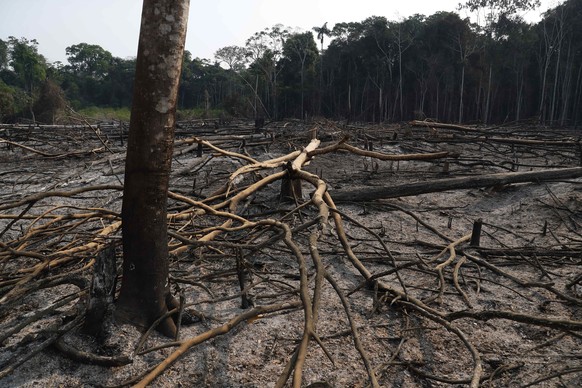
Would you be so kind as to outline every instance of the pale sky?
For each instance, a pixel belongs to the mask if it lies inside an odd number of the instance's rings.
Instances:
[[[211,0],[200,1],[191,0],[186,48],[195,57],[213,59],[215,51],[225,46],[234,45],[244,46],[246,40],[256,32],[279,24],[305,31],[328,22],[328,28],[339,22],[360,22],[371,16],[383,16],[390,20],[399,20],[418,13],[429,16],[438,11],[455,11],[460,0],[406,0],[402,1],[372,0]],[[126,58],[136,56],[141,12],[142,0],[0,0],[0,39],[6,40],[10,36],[36,39],[39,43],[39,50],[50,62],[59,61],[67,64],[65,48],[78,43],[97,44],[117,57]],[[542,0],[542,7],[524,16],[527,20],[539,20],[541,12],[557,4],[559,0]]]

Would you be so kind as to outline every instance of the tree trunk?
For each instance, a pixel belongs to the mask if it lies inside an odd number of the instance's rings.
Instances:
[[[143,6],[128,143],[122,211],[123,233],[123,279],[116,310],[116,317],[141,327],[147,327],[173,307],[174,300],[170,293],[169,284],[168,240],[167,233],[167,197],[172,158],[176,101],[183,56],[189,5],[189,0],[144,0]],[[164,335],[173,336],[177,330],[172,318],[167,318],[157,327]]]
[[[465,189],[494,186],[515,183],[536,182],[578,178],[582,176],[582,167],[556,169],[515,173],[504,173],[490,174],[467,177],[459,177],[430,181],[418,182],[386,187],[368,187],[357,189],[334,190],[330,193],[335,202],[358,202],[417,195],[421,194],[461,189]]]
[[[557,50],[556,62],[555,69],[554,78],[554,82],[552,96],[550,111],[550,125],[554,125],[556,118],[556,102],[558,86],[558,81],[560,70],[561,49],[560,45]]]
[[[574,95],[575,101],[573,107],[573,111],[574,129],[577,129],[578,123],[579,114],[582,109],[582,106],[579,110],[578,108],[582,101],[582,67],[580,67],[578,71],[577,79],[575,87],[575,91]]]
[[[302,57],[301,60],[301,120],[305,120],[304,103],[304,71],[306,56],[306,52],[304,52]]]
[[[562,110],[560,116],[560,126],[565,126],[567,119],[567,112],[570,100],[571,90],[571,82],[573,70],[573,64],[574,60],[571,56],[571,38],[568,43],[568,50],[566,60],[565,70],[565,74],[564,79],[562,85],[562,95],[561,99],[562,101]]]
[[[459,101],[459,110],[458,123],[461,124],[463,120],[463,99],[464,91],[465,71],[465,65],[463,61],[461,80],[460,92]]]
[[[520,115],[522,103],[523,87],[523,64],[517,72],[516,81],[517,96],[516,97],[516,108],[515,121],[519,121],[520,119]]]
[[[492,74],[492,66],[490,63],[489,70],[489,77],[487,89],[487,90],[484,113],[484,122],[486,125],[489,121],[490,99],[491,94]]]

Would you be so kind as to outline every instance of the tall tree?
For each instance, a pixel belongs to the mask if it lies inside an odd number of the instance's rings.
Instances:
[[[0,70],[4,69],[8,64],[8,46],[7,42],[6,42],[1,39],[0,40]]]
[[[277,79],[282,67],[277,67],[277,64],[281,58],[283,45],[289,33],[288,29],[283,27],[283,25],[279,24],[256,33],[246,41],[246,46],[248,55],[253,62],[251,66],[261,69],[268,89],[267,93],[270,98],[270,104],[272,112],[271,117],[276,119],[278,111],[277,98],[277,89],[278,83]]]
[[[464,3],[459,4],[459,8],[463,9],[467,9],[473,12],[477,12],[477,16],[484,16],[484,29],[486,40],[485,51],[489,59],[489,64],[487,84],[487,89],[485,95],[485,103],[483,111],[483,122],[488,122],[491,109],[491,95],[493,79],[493,67],[492,52],[495,48],[495,44],[502,37],[494,31],[498,25],[498,21],[503,18],[511,19],[519,11],[532,10],[540,6],[540,0],[468,0]]]
[[[297,70],[299,70],[300,85],[299,89],[300,99],[300,104],[298,114],[301,119],[305,119],[305,94],[306,90],[305,85],[307,69],[312,75],[314,68],[314,64],[317,57],[317,49],[312,33],[309,31],[302,33],[294,33],[289,36],[283,47],[283,57],[279,64],[283,69],[282,76],[287,75],[286,80],[287,81],[285,86],[293,92],[297,91],[292,81],[297,76]]]
[[[240,71],[244,69],[248,61],[248,54],[247,50],[243,47],[237,46],[227,46],[217,50],[214,55],[214,56],[217,61],[225,63],[228,67],[234,71]]]
[[[500,17],[509,17],[515,14],[519,11],[532,10],[540,6],[540,0],[468,0],[464,3],[459,4],[459,8],[466,8],[473,12],[476,11],[485,13],[486,25],[491,26],[495,24]]]
[[[93,45],[85,43],[78,43],[80,44],[70,46],[65,49],[68,58],[67,59],[75,73],[79,75],[91,76],[97,79],[101,79],[107,75],[112,64],[113,57],[111,53],[98,45]]]
[[[103,103],[113,107],[119,107],[130,106],[131,102],[134,78],[135,70],[135,58],[125,59],[114,57],[111,61],[107,76],[102,82],[102,90],[100,99]]]
[[[217,62],[228,66],[228,76],[233,84],[236,76],[244,83],[252,93],[252,98],[248,99],[251,103],[254,117],[258,116],[259,103],[265,112],[266,108],[259,95],[258,87],[257,83],[252,82],[243,75],[252,53],[247,48],[238,46],[226,46],[216,51],[214,55]],[[231,94],[229,100],[224,104],[226,109],[233,113],[238,97],[238,94]]]
[[[116,313],[119,318],[142,327],[148,327],[177,303],[170,292],[167,223],[167,197],[172,158],[177,94],[183,56],[189,6],[189,0],[144,0],[135,79],[126,164],[122,210],[123,234],[123,278]],[[175,335],[176,325],[172,318],[165,318],[158,327],[159,331],[169,336]]]
[[[407,51],[413,43],[417,32],[415,27],[418,25],[418,15],[416,15],[399,24],[398,22],[395,36],[396,38],[395,44],[396,43],[398,50],[399,80],[399,93],[400,97],[399,101],[400,115],[400,120],[404,120],[404,112],[403,105],[404,101],[403,92],[403,73],[402,69],[403,59],[403,53]],[[424,104],[420,103],[418,107],[419,111],[424,111]],[[424,101],[423,97],[422,101]]]
[[[46,59],[42,55],[38,53],[38,43],[35,39],[29,40],[25,38],[18,39],[14,37],[9,37],[8,43],[10,60],[8,64],[12,67],[21,88],[23,88],[28,96],[28,102],[29,110],[34,122],[35,116],[33,108],[33,104],[39,87],[46,77],[47,64]]]
[[[324,69],[323,64],[324,42],[324,38],[331,35],[331,30],[327,26],[327,22],[325,22],[322,27],[312,27],[313,31],[317,33],[317,38],[320,42],[320,46],[321,48],[319,54],[319,93],[317,113],[319,116],[321,113],[321,107],[323,95],[323,71]]]

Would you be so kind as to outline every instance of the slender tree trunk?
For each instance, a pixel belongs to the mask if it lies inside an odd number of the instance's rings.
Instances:
[[[319,94],[318,109],[318,113],[317,111],[318,116],[321,116],[322,103],[323,95],[323,37],[321,40],[321,49],[319,57],[320,59],[320,64],[319,85]]]
[[[277,120],[278,116],[278,108],[277,83],[277,79],[278,73],[274,64],[275,67],[273,78],[272,92],[273,96],[272,95],[273,103],[273,119]]]
[[[558,42],[555,40],[557,39],[554,35],[554,31],[552,32],[552,36],[549,36],[544,22],[544,33],[545,55],[544,62],[541,74],[542,83],[541,84],[541,93],[539,110],[540,118],[540,123],[544,123],[547,119],[547,114],[546,110],[547,106],[546,102],[547,86],[547,82],[548,72],[551,60],[556,47]],[[552,119],[550,116],[550,120]]]
[[[546,91],[547,75],[549,64],[549,60],[550,59],[546,58],[543,69],[542,74],[541,92],[539,110],[540,119],[540,123],[543,123],[545,120],[545,107]]]
[[[572,72],[573,66],[572,64],[573,60],[571,57],[571,39],[568,45],[568,51],[566,60],[565,73],[564,79],[562,85],[562,92],[561,90],[562,98],[562,111],[560,115],[560,125],[564,126],[567,119],[567,111],[570,100],[571,90],[571,86]]]
[[[573,112],[574,128],[576,129],[578,124],[578,120],[579,114],[582,109],[582,66],[579,67],[575,89],[574,97],[575,101],[573,105]]]
[[[362,119],[366,120],[365,114],[365,106],[367,106],[366,101],[367,103],[366,94],[369,81],[369,78],[367,78],[364,84],[361,95],[360,102],[360,111],[359,113]]]
[[[490,100],[491,91],[492,75],[492,65],[490,65],[489,70],[489,78],[488,82],[486,98],[484,114],[484,123],[487,124],[489,120]]]
[[[117,317],[141,327],[147,327],[174,306],[175,301],[170,293],[167,224],[167,196],[171,166],[175,123],[175,111],[178,87],[181,70],[189,6],[189,0],[144,0],[138,51],[126,164],[122,211],[123,231],[123,278],[116,311]],[[175,322],[168,317],[157,327],[161,332],[170,336],[174,335],[176,330]]]
[[[438,122],[439,118],[439,109],[440,103],[439,99],[440,91],[440,81],[437,81],[436,92],[436,113],[435,118]]]
[[[305,120],[304,103],[304,70],[306,58],[307,55],[305,51],[302,58],[301,59],[301,75],[300,73],[301,79],[301,120]]]
[[[552,94],[552,98],[550,112],[550,122],[553,126],[556,118],[556,102],[558,86],[558,79],[560,71],[560,67],[561,49],[562,48],[558,47],[556,59],[553,90]]]
[[[515,120],[519,122],[520,116],[522,102],[523,86],[523,64],[520,69],[516,72],[516,88],[517,92],[516,99],[516,109]]]
[[[383,99],[382,101],[383,94],[382,87],[379,87],[379,99],[378,103],[379,115],[379,122],[383,122],[384,121],[383,114]]]
[[[348,121],[352,120],[351,119],[351,84],[349,84],[348,87]]]
[[[399,37],[399,46],[398,44],[399,52],[399,96],[400,96],[399,100],[400,116],[399,120],[403,120],[403,85],[402,74],[403,76],[402,69],[402,51],[401,47],[400,36]]]
[[[256,75],[255,84],[255,93],[254,104],[253,109],[254,107],[255,120],[257,117],[258,112],[257,109],[257,105],[258,93],[259,79],[258,75]],[[266,111],[266,108],[265,109]]]
[[[482,88],[482,83],[483,79],[482,74],[479,79],[479,84],[477,90],[477,97],[475,107],[476,110],[475,115],[475,119],[482,119],[482,108],[481,104]]]
[[[464,91],[465,71],[465,65],[464,62],[462,67],[461,82],[460,90],[459,105],[459,116],[458,123],[461,124],[463,119],[463,97]]]

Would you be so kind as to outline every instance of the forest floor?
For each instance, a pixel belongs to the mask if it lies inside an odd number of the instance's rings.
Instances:
[[[305,387],[434,387],[471,386],[496,387],[582,387],[582,174],[569,179],[539,179],[535,181],[361,200],[358,195],[374,188],[394,188],[413,182],[433,183],[456,177],[478,177],[487,174],[555,170],[581,166],[580,132],[516,125],[493,128],[347,124],[332,122],[272,122],[258,132],[248,122],[219,123],[199,121],[180,124],[177,129],[169,207],[172,287],[196,322],[181,327],[178,340],[165,338],[154,331],[146,335],[129,325],[114,323],[107,336],[98,340],[80,331],[94,264],[111,245],[119,268],[122,260],[119,220],[127,127],[118,123],[61,127],[0,126],[0,387],[117,387],[150,382],[153,387],[249,387],[290,386],[294,375]],[[335,144],[356,146],[314,155],[303,169],[342,201],[324,206],[310,199],[315,188],[305,180],[295,204],[280,200],[280,180],[266,181],[283,169],[279,159],[294,152],[292,162],[316,135],[321,142],[316,151]],[[127,359],[127,365],[100,366],[91,355],[61,350],[64,343],[108,361]],[[205,213],[203,205],[241,216],[247,223],[228,224],[229,214]],[[469,242],[477,220],[483,222],[479,245]],[[436,154],[433,160],[405,160],[408,154]],[[292,230],[290,240],[285,238],[273,221]],[[241,199],[234,208],[220,203],[234,197]],[[227,193],[220,189],[232,177]],[[381,155],[399,155],[399,160]]]

